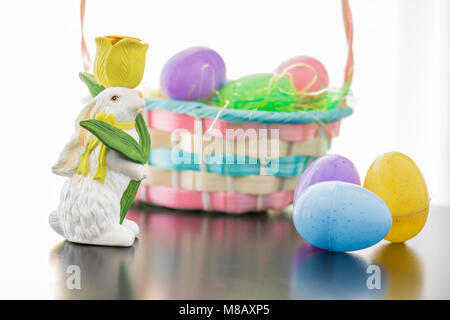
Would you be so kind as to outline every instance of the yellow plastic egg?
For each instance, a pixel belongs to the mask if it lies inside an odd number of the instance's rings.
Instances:
[[[383,199],[390,210],[392,215],[392,226],[385,239],[392,242],[403,242],[412,238],[420,232],[424,225],[427,219],[430,201],[426,184],[424,179],[419,169],[412,159],[402,153],[396,152],[389,152],[378,157],[371,165],[366,175],[363,187],[373,192]]]

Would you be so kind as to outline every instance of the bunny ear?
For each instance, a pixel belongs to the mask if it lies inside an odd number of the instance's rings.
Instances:
[[[85,106],[82,110],[78,116],[75,121],[75,131],[74,136],[76,136],[78,140],[79,143],[83,146],[85,145],[88,132],[87,130],[81,127],[80,127],[79,123],[84,120],[91,119],[93,118],[96,111],[98,109],[95,100]]]
[[[86,129],[80,127],[80,121],[85,120],[92,118],[97,108],[95,100],[90,103],[84,107],[76,119],[75,124],[75,132],[72,136],[70,140],[65,146],[61,153],[57,162],[52,168],[52,172],[58,175],[67,176],[73,175],[78,167],[82,149],[86,143],[88,133]]]

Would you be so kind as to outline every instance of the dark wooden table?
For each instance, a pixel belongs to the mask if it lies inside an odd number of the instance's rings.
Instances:
[[[450,256],[448,246],[450,242],[450,208],[432,207],[425,229],[415,238],[404,244],[393,244],[383,241],[370,248],[350,253],[330,253],[318,250],[306,243],[295,231],[289,214],[266,214],[256,213],[234,216],[197,212],[183,212],[147,206],[141,206],[130,212],[129,217],[140,224],[141,233],[133,248],[113,248],[78,245],[63,241],[52,249],[50,262],[57,270],[57,298],[69,299],[76,298],[193,299],[419,299],[450,299]],[[67,277],[66,270],[69,265],[81,266],[81,290],[68,290],[66,285]],[[379,270],[380,289],[369,289],[366,281]]]

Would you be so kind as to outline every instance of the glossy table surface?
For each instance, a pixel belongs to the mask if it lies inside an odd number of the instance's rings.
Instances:
[[[350,253],[331,253],[320,251],[306,243],[295,231],[289,213],[267,214],[255,213],[238,216],[232,216],[198,212],[183,212],[141,205],[129,212],[129,217],[139,223],[141,230],[138,240],[132,248],[113,248],[79,245],[62,241],[50,250],[50,264],[56,275],[54,286],[55,298],[64,299],[128,298],[141,299],[450,299],[450,254],[448,248],[450,241],[450,208],[432,207],[425,229],[415,238],[404,244],[393,244],[383,241],[370,248]],[[81,290],[71,290],[67,288],[67,268],[72,265],[79,266],[81,271]],[[379,267],[379,289],[369,289],[367,285],[368,279],[373,273],[373,266]]]

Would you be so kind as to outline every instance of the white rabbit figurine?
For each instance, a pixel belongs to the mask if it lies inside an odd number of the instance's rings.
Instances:
[[[96,245],[115,246],[130,246],[134,243],[135,237],[139,232],[139,228],[135,222],[126,219],[120,225],[120,204],[121,198],[131,179],[139,181],[146,177],[149,167],[128,160],[112,149],[108,149],[105,156],[106,164],[106,175],[102,179],[96,178],[98,161],[103,155],[99,155],[102,144],[98,143],[92,150],[86,150],[93,135],[79,125],[80,121],[94,118],[99,113],[103,111],[106,115],[112,114],[115,118],[116,123],[121,124],[127,123],[132,125],[123,130],[139,142],[139,137],[133,125],[136,117],[143,109],[144,101],[141,95],[134,90],[121,87],[111,87],[104,90],[89,104],[82,110],[75,123],[75,132],[71,139],[61,153],[58,162],[52,169],[53,173],[69,177],[61,192],[59,208],[50,214],[49,223],[54,230],[71,242]],[[80,163],[83,156],[88,164],[84,174],[80,174]]]

